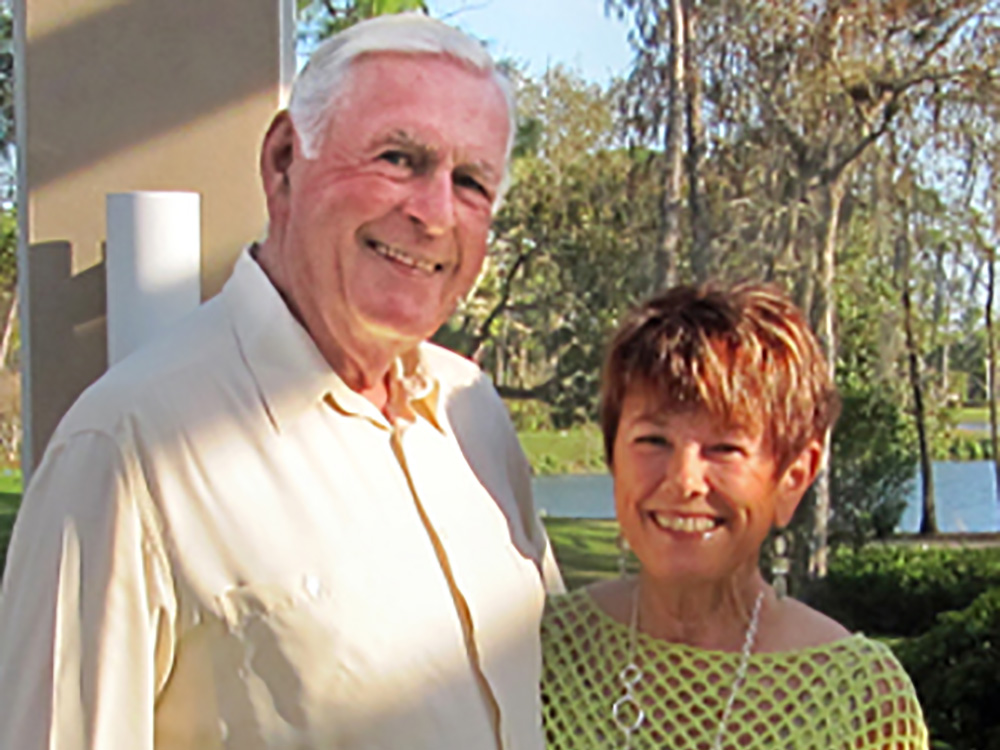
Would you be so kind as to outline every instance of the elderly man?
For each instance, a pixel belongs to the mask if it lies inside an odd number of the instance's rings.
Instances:
[[[278,113],[263,142],[260,167],[270,220],[266,239],[243,254],[223,292],[165,338],[115,367],[76,403],[58,429],[26,495],[11,549],[0,616],[0,747],[12,750],[282,748],[541,749],[537,628],[546,589],[561,585],[531,503],[528,469],[500,399],[475,365],[426,341],[470,289],[483,263],[491,214],[502,192],[511,140],[512,105],[506,86],[479,45],[450,27],[417,15],[366,21],[321,46],[296,83],[288,113]]]

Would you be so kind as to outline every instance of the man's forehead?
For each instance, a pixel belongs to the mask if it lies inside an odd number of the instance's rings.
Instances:
[[[465,144],[471,150],[490,150],[497,145],[494,136],[505,143],[510,133],[509,102],[494,77],[439,55],[406,55],[380,53],[355,62],[333,104],[330,124],[363,127],[368,142],[388,142],[438,149],[442,144],[441,136],[447,136],[444,146]]]

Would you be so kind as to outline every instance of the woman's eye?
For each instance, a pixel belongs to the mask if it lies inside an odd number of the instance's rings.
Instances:
[[[711,446],[711,452],[721,455],[741,455],[745,452],[742,446],[734,443],[722,443]]]
[[[657,435],[641,435],[636,438],[636,443],[658,446],[667,446],[667,441],[663,436]]]

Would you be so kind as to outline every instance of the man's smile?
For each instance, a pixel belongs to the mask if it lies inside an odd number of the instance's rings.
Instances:
[[[385,244],[373,239],[367,239],[365,245],[379,256],[412,270],[418,271],[428,276],[444,270],[444,264],[416,257],[397,247]]]

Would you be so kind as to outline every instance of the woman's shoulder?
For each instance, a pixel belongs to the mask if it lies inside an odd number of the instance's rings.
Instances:
[[[618,615],[622,598],[622,583],[616,579],[573,590],[565,593],[550,596],[547,601],[542,623],[542,638],[566,636],[576,639],[603,630],[620,628],[622,620]]]
[[[586,589],[582,588],[548,596],[542,622],[543,630],[562,630],[571,629],[581,622],[590,619],[596,612],[596,605]]]
[[[795,651],[814,648],[842,641],[851,637],[851,632],[837,621],[800,601],[789,597],[774,600],[774,605],[767,610],[759,632],[757,650],[761,652],[772,652]]]

